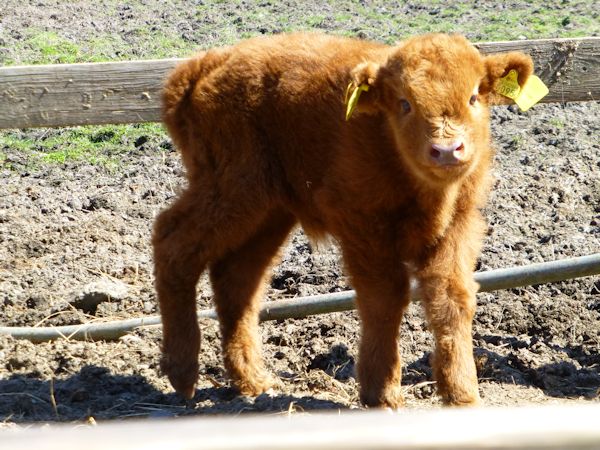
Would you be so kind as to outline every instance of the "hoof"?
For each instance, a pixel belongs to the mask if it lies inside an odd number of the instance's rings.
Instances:
[[[161,359],[160,366],[162,372],[166,374],[171,384],[177,393],[187,400],[192,399],[195,394],[195,388],[197,380],[199,366],[197,362],[178,363],[172,358],[166,355]]]
[[[446,406],[455,407],[477,407],[482,406],[482,402],[478,394],[475,396],[463,396],[459,397],[449,396],[442,397],[442,401]]]
[[[279,384],[269,373],[265,372],[250,378],[238,379],[232,382],[241,395],[255,397],[271,390],[275,387],[279,387]]]
[[[377,393],[361,392],[360,399],[362,404],[370,408],[388,408],[394,410],[402,408],[405,403],[401,387],[397,387],[391,388],[382,393],[381,392]]]

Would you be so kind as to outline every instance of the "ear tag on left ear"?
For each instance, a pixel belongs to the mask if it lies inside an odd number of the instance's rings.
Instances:
[[[540,78],[532,74],[521,88],[518,83],[518,73],[513,69],[504,77],[498,80],[495,90],[500,94],[509,98],[513,99],[522,111],[526,111],[532,106],[539,102],[549,91],[547,87]]]
[[[549,90],[540,78],[532,74],[525,83],[515,101],[522,111],[527,111],[532,106],[539,102],[542,98],[548,94]]]
[[[345,98],[345,103],[347,104],[346,117],[346,122],[351,118],[352,114],[358,103],[360,96],[363,91],[368,91],[370,86],[366,84],[362,84],[358,86],[355,86],[349,98],[348,99],[348,95],[353,84],[354,83],[350,83],[347,88]]]
[[[521,90],[521,89],[518,83],[518,74],[515,69],[511,69],[507,75],[499,79],[496,85],[495,90],[500,94],[511,99],[516,100]]]

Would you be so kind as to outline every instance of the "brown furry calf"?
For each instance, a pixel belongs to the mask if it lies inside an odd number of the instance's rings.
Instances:
[[[433,368],[439,394],[447,404],[466,405],[478,403],[479,399],[471,336],[477,286],[472,276],[485,226],[479,211],[486,197],[491,159],[488,104],[494,99],[493,84],[511,69],[517,69],[521,86],[533,70],[530,58],[518,52],[484,57],[461,36],[429,35],[410,39],[392,47],[370,42],[308,34],[300,34],[248,40],[236,46],[211,50],[180,64],[167,80],[164,92],[164,121],[184,160],[189,184],[178,200],[157,218],[153,237],[156,285],[164,329],[162,366],[177,392],[191,399],[197,378],[200,333],[196,317],[195,286],[208,264],[221,328],[225,365],[239,392],[253,396],[268,390],[273,381],[263,366],[258,338],[258,309],[267,270],[289,232],[299,222],[312,238],[330,234],[339,242],[356,293],[362,328],[358,370],[361,399],[365,405],[397,407],[402,404],[400,355],[397,340],[401,318],[409,300],[409,277],[417,278],[429,324],[437,342]],[[351,120],[345,121],[344,93],[348,85],[368,85]]]

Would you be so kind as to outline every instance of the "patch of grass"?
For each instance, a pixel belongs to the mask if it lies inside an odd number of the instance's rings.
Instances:
[[[305,25],[311,28],[320,28],[327,19],[327,16],[322,14],[316,14],[305,17],[304,21]]]
[[[335,13],[334,19],[336,23],[343,24],[347,22],[352,20],[352,15],[346,12]]]
[[[524,4],[480,19],[484,24],[482,30],[485,40],[512,40],[524,37],[528,39],[559,37],[573,37],[591,35],[600,31],[599,22],[585,16],[571,16],[567,10],[548,7],[541,2],[535,2],[539,4],[530,5]]]
[[[96,36],[87,40],[81,39],[76,43],[54,32],[28,30],[29,37],[18,44],[20,52],[27,55],[27,59],[17,61],[8,59],[1,62],[5,65],[20,64],[50,64],[111,61],[123,60],[173,58],[172,57],[188,57],[198,46],[178,36],[170,36],[152,31],[148,28],[141,27],[133,32],[129,38],[134,42],[126,42],[121,35],[106,35]]]
[[[81,50],[81,57],[79,62],[99,62],[125,60],[131,57],[117,49],[127,46],[120,36],[110,35],[105,35],[107,36],[96,37],[88,41],[81,42],[80,46]]]
[[[189,56],[196,48],[196,46],[186,41],[181,36],[169,36],[165,34],[154,31],[147,27],[137,28],[132,36],[135,40],[145,44],[136,46],[136,59],[157,59]]]
[[[457,26],[453,22],[449,21],[435,20],[429,13],[424,13],[415,16],[408,24],[410,32],[404,35],[403,37],[423,33],[438,33],[443,32],[445,33],[458,32]]]
[[[35,144],[33,139],[30,137],[25,137],[10,131],[5,132],[0,132],[0,147],[4,150],[29,151],[32,149]]]
[[[23,45],[29,48],[32,53],[29,63],[36,64],[74,63],[80,60],[81,51],[79,46],[73,42],[60,36],[54,32],[49,32],[44,31],[34,34],[26,40]]]
[[[6,161],[6,152],[21,152],[26,155],[29,163],[34,166],[45,163],[50,164],[62,164],[75,161],[84,161],[94,164],[110,167],[118,166],[120,162],[120,157],[123,153],[135,150],[140,137],[144,136],[144,141],[157,141],[165,138],[165,131],[161,124],[153,123],[146,124],[87,126],[60,129],[46,134],[42,131],[39,135],[34,136],[28,135],[24,136],[21,131],[9,131],[0,133],[0,145]]]
[[[516,134],[511,138],[510,145],[515,149],[522,149],[524,145],[525,141],[524,137],[520,134]]]
[[[350,0],[307,1],[296,6],[279,1],[259,2],[242,2],[238,0],[206,0],[193,7],[182,0],[173,0],[173,8],[186,8],[186,13],[181,15],[181,21],[193,21],[193,26],[184,33],[170,23],[158,28],[152,18],[138,21],[138,29],[115,32],[88,32],[77,37],[65,37],[60,29],[49,31],[32,28],[24,30],[25,39],[18,41],[14,49],[0,54],[0,64],[20,64],[74,62],[94,62],[112,60],[187,57],[200,47],[233,44],[241,39],[258,35],[311,29],[342,35],[357,36],[392,43],[410,35],[428,32],[461,32],[474,41],[506,40],[595,35],[600,34],[600,22],[597,15],[581,14],[565,0],[537,0],[513,4],[500,10],[485,3],[479,5],[463,0],[415,2],[391,2],[380,0],[361,2]],[[118,2],[111,0],[106,2],[107,14],[118,16]],[[132,4],[130,8],[134,18],[145,16],[138,10],[144,6]],[[167,22],[173,19],[166,15]]]

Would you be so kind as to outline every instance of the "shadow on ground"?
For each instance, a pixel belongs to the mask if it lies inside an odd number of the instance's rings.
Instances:
[[[480,336],[482,340],[510,348],[510,352],[506,355],[482,348],[476,348],[475,355],[479,378],[494,382],[515,384],[540,388],[546,396],[558,398],[583,398],[590,399],[597,398],[600,392],[600,355],[587,354],[582,348],[569,346],[564,347],[552,346],[555,361],[546,362],[550,357],[548,353],[549,346],[542,350],[545,354],[543,358],[536,354],[536,343],[526,342],[514,337]],[[567,355],[570,360],[560,360],[560,355]]]
[[[238,396],[232,388],[218,387],[197,390],[194,399],[187,402],[174,393],[165,394],[147,382],[144,377],[137,375],[114,375],[106,368],[90,365],[82,368],[80,372],[68,378],[50,381],[37,379],[34,373],[13,375],[6,379],[0,381],[0,422],[46,422],[50,420],[63,421],[84,420],[92,416],[95,420],[111,418],[123,419],[134,418],[152,418],[199,414],[237,414],[255,412],[267,412],[284,413],[291,409],[314,410],[345,409],[345,405],[330,401],[316,399],[312,397],[299,397],[287,395],[263,395],[253,398]]]
[[[65,379],[41,380],[38,373],[15,374],[0,381],[0,422],[35,422],[84,420],[92,416],[97,420],[108,419],[153,418],[201,414],[222,414],[233,415],[256,412],[285,413],[291,410],[298,411],[348,409],[347,405],[332,401],[314,398],[280,394],[270,395],[264,394],[254,398],[239,396],[234,389],[227,386],[198,389],[193,399],[187,402],[176,394],[161,392],[140,375],[114,375],[106,368],[88,364],[75,374]],[[479,336],[484,341],[502,340],[498,344],[512,347],[507,356],[479,347],[474,350],[479,378],[488,382],[515,384],[539,388],[548,396],[558,398],[598,398],[600,383],[599,356],[581,353],[577,347],[555,349],[570,355],[570,360],[535,365],[535,356],[524,343],[515,338],[498,338],[491,336]],[[344,345],[337,345],[314,358],[311,369],[320,369],[342,382],[354,376],[354,360]],[[429,353],[424,353],[422,357],[404,367],[403,384],[418,398],[429,398],[436,394],[429,364]],[[519,353],[520,348],[528,350]]]

